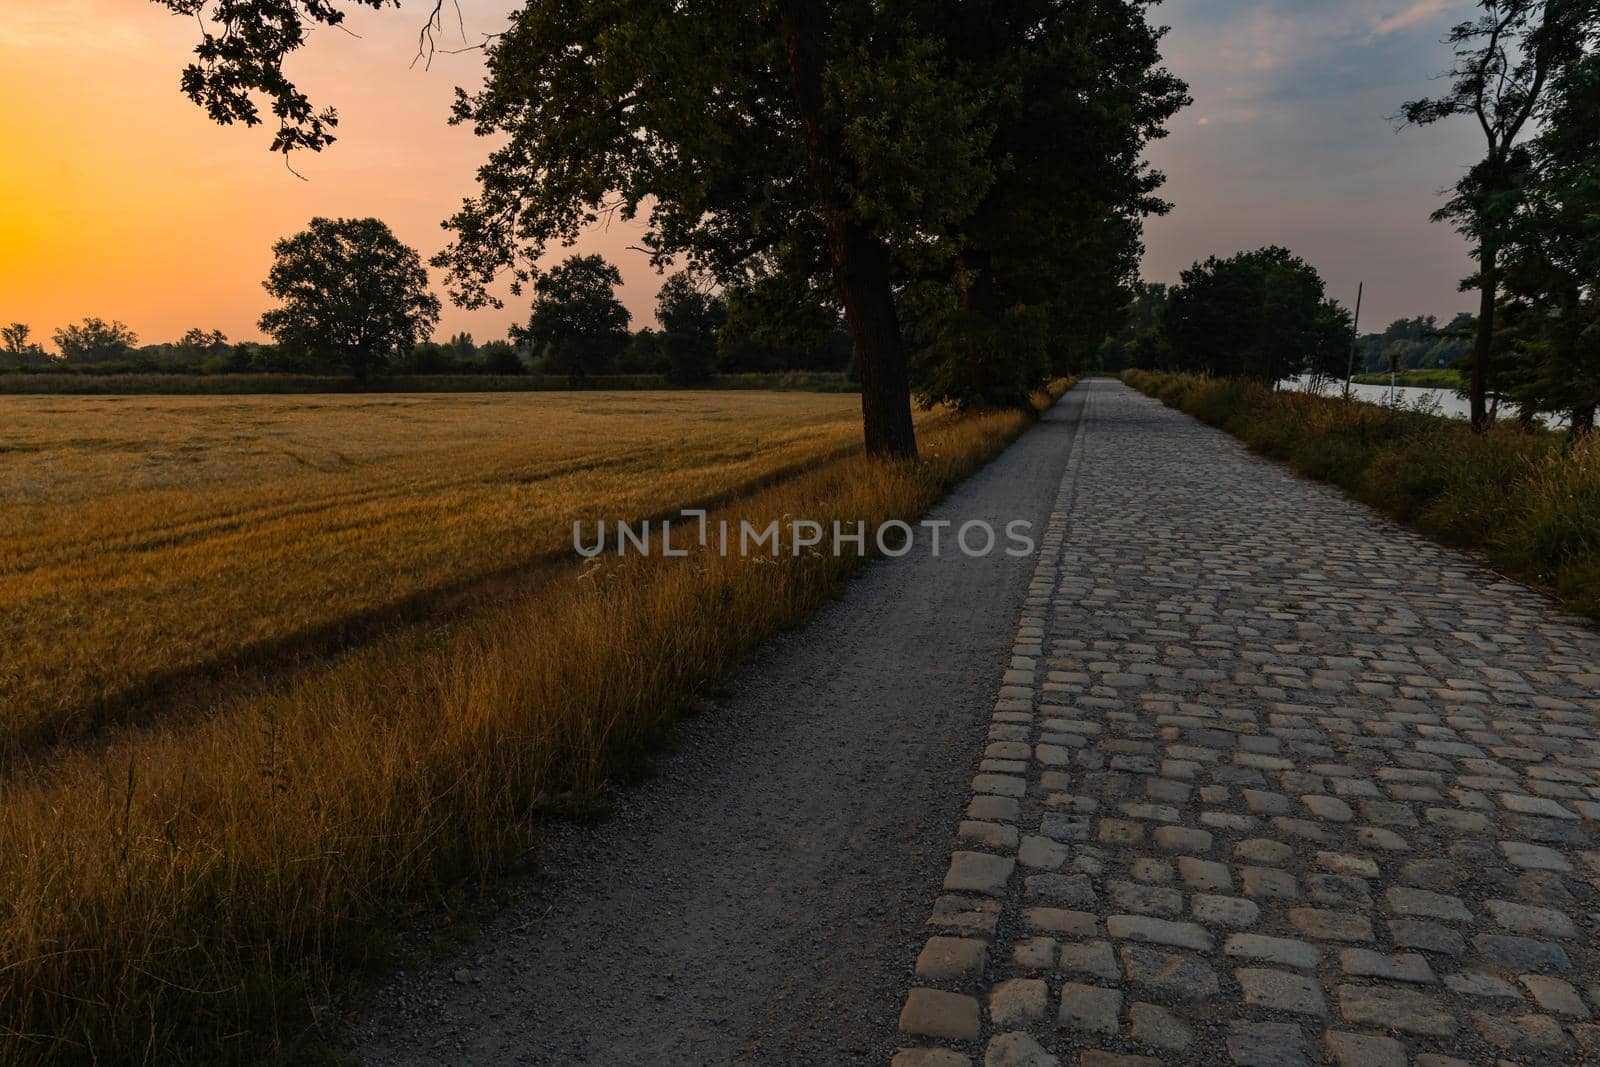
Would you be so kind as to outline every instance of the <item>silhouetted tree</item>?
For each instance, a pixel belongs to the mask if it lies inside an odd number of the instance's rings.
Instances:
[[[105,362],[127,358],[138,343],[138,335],[117,319],[109,322],[97,317],[89,317],[80,324],[69,325],[55,331],[52,338],[64,360],[68,362]]]
[[[755,9],[708,0],[679,3],[591,0],[580,5],[526,3],[487,45],[488,79],[482,93],[458,96],[455,119],[503,142],[480,171],[480,190],[450,222],[456,239],[436,262],[448,268],[453,295],[470,306],[495,301],[488,287],[504,268],[522,275],[550,243],[569,239],[600,212],[650,213],[649,247],[661,263],[680,254],[726,282],[765,272],[774,262],[827,280],[851,327],[861,373],[864,435],[869,453],[915,455],[907,365],[895,295],[897,250],[913,248],[928,232],[945,232],[970,210],[991,169],[968,86],[952,77],[943,41],[928,31],[917,5],[865,5],[826,0],[781,0]],[[218,122],[260,122],[254,94],[265,94],[279,123],[274,149],[320,148],[331,141],[336,114],[315,108],[283,73],[284,58],[304,42],[308,26],[337,24],[352,6],[384,7],[387,0],[156,0],[176,12],[201,19],[203,40],[182,85]]]
[[[598,254],[583,256],[573,255],[557,266],[540,274],[533,283],[535,301],[528,326],[513,331],[515,337],[528,344],[545,371],[565,375],[576,385],[590,375],[606,373],[628,343],[629,314],[614,292],[621,283],[620,271]]]
[[[1469,393],[1472,427],[1481,433],[1489,424],[1487,397],[1497,298],[1501,281],[1501,255],[1531,179],[1531,157],[1518,140],[1539,109],[1555,72],[1582,55],[1600,29],[1600,3],[1595,0],[1479,0],[1480,16],[1453,27],[1448,38],[1457,60],[1446,74],[1451,87],[1441,96],[1408,102],[1401,108],[1405,122],[1423,125],[1462,115],[1473,116],[1484,135],[1486,153],[1457,184],[1449,201],[1433,215],[1436,221],[1449,221],[1471,241],[1479,270],[1461,284],[1480,293]]]
[[[1511,391],[1527,411],[1566,411],[1575,436],[1592,430],[1600,400],[1600,222],[1600,54],[1592,54],[1558,72],[1553,79],[1540,134],[1528,145],[1534,174],[1525,201],[1509,229],[1504,266],[1505,299],[1500,309],[1517,362]]]
[[[232,353],[232,348],[223,332],[215,329],[207,331],[197,327],[189,329],[172,347],[174,354],[178,359],[186,363],[196,364],[209,359],[225,360]]]
[[[417,252],[400,242],[379,219],[313,219],[306,230],[274,244],[275,262],[263,287],[285,305],[262,315],[259,327],[276,338],[282,347],[301,351],[342,367],[364,381],[376,367],[428,336],[439,319],[440,301],[428,291],[428,275]]]
[[[668,381],[681,385],[701,383],[710,379],[717,355],[718,334],[727,317],[726,302],[712,290],[710,281],[685,271],[673,275],[666,280],[658,294],[656,317],[662,328],[659,342],[666,361]]]
[[[46,357],[44,350],[40,345],[31,340],[31,327],[24,323],[16,322],[0,328],[0,350],[19,366],[29,363],[42,362]]]
[[[484,373],[503,375],[515,375],[525,373],[527,369],[513,344],[503,341],[494,341],[486,344],[479,350],[482,357]]]
[[[1187,99],[1185,84],[1160,66],[1159,33],[1147,20],[1147,5],[1120,0],[1014,0],[1005,4],[931,3],[927,15],[942,32],[968,96],[981,104],[974,123],[986,131],[985,154],[996,166],[979,202],[931,246],[940,276],[916,303],[922,400],[966,407],[1027,406],[1032,391],[1049,373],[1077,370],[1119,324],[1119,310],[1137,273],[1143,217],[1169,210],[1155,195],[1164,178],[1140,162],[1145,148]]]
[[[1305,371],[1333,314],[1324,295],[1324,284],[1314,268],[1284,248],[1270,247],[1224,259],[1213,257],[1182,272],[1181,284],[1170,290],[1162,319],[1162,333],[1175,367],[1222,376],[1249,377],[1272,383]]]

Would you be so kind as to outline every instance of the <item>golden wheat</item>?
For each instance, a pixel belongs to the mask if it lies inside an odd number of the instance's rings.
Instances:
[[[313,633],[537,560],[566,547],[573,518],[641,518],[673,507],[720,499],[852,447],[860,436],[858,399],[844,394],[666,393],[127,398],[0,397],[0,632],[6,636],[0,679],[0,755],[96,724],[133,690],[205,665],[237,662]]]

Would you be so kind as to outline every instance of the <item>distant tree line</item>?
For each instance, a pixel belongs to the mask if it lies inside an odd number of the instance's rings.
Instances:
[[[838,314],[820,303],[799,314],[789,307],[783,320],[750,291],[722,292],[709,278],[686,271],[668,276],[659,293],[655,326],[630,330],[630,315],[616,294],[621,274],[600,256],[572,256],[542,274],[534,286],[530,320],[505,339],[479,345],[464,332],[442,342],[424,339],[437,323],[440,302],[429,293],[420,257],[377,219],[314,219],[308,229],[277,243],[266,289],[282,303],[262,316],[259,324],[274,342],[230,342],[221,330],[190,329],[178,341],[144,345],[125,323],[92,317],[56,330],[54,355],[32,339],[31,327],[19,322],[0,328],[0,369],[113,373],[268,373],[382,375],[513,375],[533,372],[566,376],[576,385],[602,374],[659,375],[680,386],[704,383],[717,374],[796,371],[849,372],[853,366],[850,336]]]
[[[1125,325],[1102,345],[1098,360],[1105,369],[1135,368],[1195,371],[1221,377],[1243,377],[1275,382],[1307,373],[1323,377],[1343,377],[1350,357],[1353,326],[1351,313],[1326,295],[1323,280],[1312,265],[1281,247],[1269,247],[1224,258],[1211,257],[1183,271],[1179,285],[1143,284],[1136,286],[1125,313]]]
[[[1106,340],[1096,357],[1095,368],[1116,371],[1130,368],[1198,371],[1220,376],[1287,377],[1311,374],[1341,380],[1349,370],[1356,374],[1461,367],[1471,355],[1475,316],[1462,312],[1444,325],[1433,315],[1397,319],[1380,332],[1369,332],[1355,338],[1354,361],[1350,360],[1353,323],[1342,305],[1312,297],[1316,287],[1308,282],[1297,295],[1291,290],[1262,301],[1254,287],[1237,288],[1214,284],[1216,269],[1199,263],[1184,275],[1187,281],[1204,275],[1208,283],[1197,288],[1149,282],[1137,283],[1125,308],[1123,326]],[[1226,319],[1215,335],[1225,339],[1224,345],[1239,345],[1237,360],[1207,338],[1207,318]],[[1299,346],[1280,348],[1281,358],[1268,356],[1263,364],[1263,338],[1275,338]],[[1168,330],[1168,299],[1180,293],[1185,307],[1173,311]],[[1262,253],[1244,253],[1227,262],[1237,269]],[[1240,336],[1248,330],[1256,335],[1247,341]]]

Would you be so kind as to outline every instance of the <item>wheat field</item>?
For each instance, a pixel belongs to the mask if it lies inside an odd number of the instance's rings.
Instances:
[[[853,448],[859,436],[859,400],[846,394],[677,392],[673,393],[179,397],[0,397],[0,629],[6,644],[0,675],[0,755],[13,756],[42,741],[73,735],[127,712],[137,696],[160,696],[168,714],[180,696],[152,685],[206,667],[250,665],[357,619],[367,619],[566,550],[573,519],[640,518],[697,502],[714,502]]]
[[[831,597],[859,561],[822,552],[748,559],[698,550],[685,559],[627,557],[544,564],[493,596],[457,597],[424,617],[396,617],[333,653],[302,656],[280,671],[237,670],[185,715],[156,714],[38,749],[0,773],[0,1062],[254,1063],[297,1059],[332,1038],[327,1022],[401,914],[449,915],[452,901],[528,854],[543,819],[581,804],[634,767],[698,694]],[[146,669],[129,649],[91,643],[136,637],[177,665],[185,640],[226,652],[257,635],[272,641],[334,613],[512,568],[566,546],[572,516],[655,514],[712,500],[711,521],[913,519],[1029,425],[1023,413],[920,415],[921,459],[895,463],[862,456],[855,398],[837,395],[687,394],[212,401],[34,402],[0,454],[6,489],[35,520],[5,519],[22,546],[7,563],[8,589],[32,590],[34,609],[4,608],[31,630],[35,693],[49,693],[53,675],[79,693]],[[98,628],[72,635],[72,647],[121,670],[96,674],[59,646],[80,621]],[[57,580],[76,607],[50,614],[46,582]]]

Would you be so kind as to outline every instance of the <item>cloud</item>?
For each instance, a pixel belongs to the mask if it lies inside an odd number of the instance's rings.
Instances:
[[[1415,0],[1410,6],[1399,12],[1382,18],[1372,27],[1370,39],[1375,40],[1422,23],[1440,14],[1452,6],[1451,0]]]

